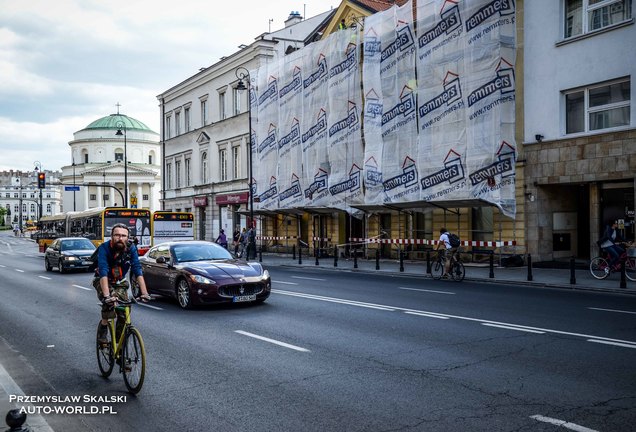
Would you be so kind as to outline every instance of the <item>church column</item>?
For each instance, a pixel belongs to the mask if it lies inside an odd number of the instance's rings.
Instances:
[[[85,186],[80,189],[83,189],[83,198],[85,210],[86,209],[90,208],[89,192],[90,186]],[[69,210],[65,208],[65,212]]]
[[[143,206],[143,194],[142,196],[143,188],[142,189],[143,184],[141,183],[137,183],[137,188],[136,192],[137,196],[137,203],[138,208],[142,208]]]

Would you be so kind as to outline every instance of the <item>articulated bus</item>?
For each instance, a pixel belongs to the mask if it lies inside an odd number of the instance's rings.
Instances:
[[[183,240],[194,240],[194,218],[193,213],[187,212],[157,211],[153,213],[152,234],[152,245],[159,244],[165,242]]]
[[[81,211],[42,217],[40,223],[40,231],[37,235],[40,252],[44,252],[48,246],[57,237],[84,237],[89,239],[97,246],[105,241],[109,241],[111,228],[117,223],[122,223],[129,227],[130,239],[135,241],[140,255],[145,254],[151,245],[151,212],[147,209],[143,209],[112,207],[107,208],[100,207]]]

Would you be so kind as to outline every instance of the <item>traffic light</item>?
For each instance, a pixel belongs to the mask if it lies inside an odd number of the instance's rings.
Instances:
[[[39,174],[38,172],[38,188],[41,189],[45,188],[46,180],[46,175],[44,172],[40,172]]]

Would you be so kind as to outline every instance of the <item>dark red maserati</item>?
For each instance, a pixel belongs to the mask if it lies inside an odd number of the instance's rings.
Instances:
[[[224,248],[214,243],[205,241],[177,241],[163,243],[152,247],[140,260],[149,294],[158,294],[175,298],[181,307],[187,309],[197,305],[225,303],[254,302],[259,303],[264,301],[269,297],[271,290],[271,279],[269,274],[260,263],[236,259]]]

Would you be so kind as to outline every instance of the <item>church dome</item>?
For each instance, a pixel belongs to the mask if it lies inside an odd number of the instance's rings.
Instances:
[[[138,120],[123,114],[112,114],[94,121],[79,132],[93,130],[97,129],[102,130],[104,129],[117,130],[121,128],[123,123],[125,127],[126,131],[131,131],[148,132],[153,134],[157,134],[142,122]]]

